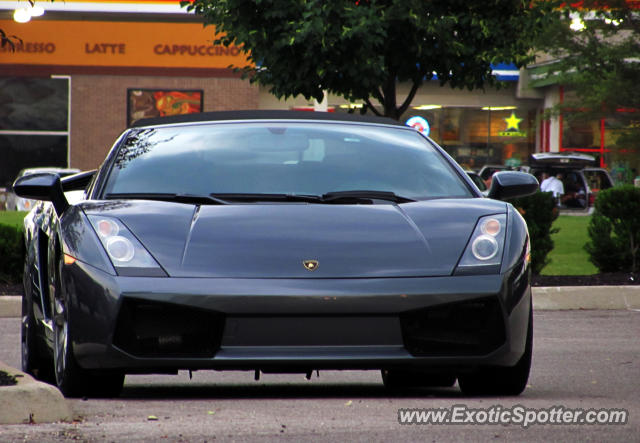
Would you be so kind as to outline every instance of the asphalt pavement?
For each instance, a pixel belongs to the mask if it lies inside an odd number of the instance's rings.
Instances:
[[[47,384],[37,381],[27,374],[0,361],[0,370],[16,377],[18,381],[17,385],[0,387],[0,424],[42,423],[72,420],[71,410],[67,401],[58,390]],[[640,311],[640,286],[582,286],[578,287],[532,287],[534,311],[554,310],[623,310]],[[21,296],[0,296],[0,318],[16,318],[21,316]]]

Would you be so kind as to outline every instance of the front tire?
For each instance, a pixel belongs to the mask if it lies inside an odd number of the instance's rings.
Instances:
[[[514,367],[503,367],[481,368],[470,374],[461,374],[458,378],[458,383],[463,394],[471,396],[491,396],[495,395],[516,396],[522,393],[525,389],[528,381],[532,359],[533,337],[533,318],[532,309],[530,308],[526,341],[524,353]]]
[[[124,373],[106,373],[102,374],[83,369],[77,363],[73,351],[69,331],[70,317],[68,294],[63,289],[62,272],[63,262],[59,257],[54,283],[53,306],[54,364],[56,384],[65,397],[78,397],[82,396],[103,397],[114,397],[120,394],[124,380]]]
[[[53,371],[53,365],[50,357],[44,356],[41,353],[42,347],[39,346],[37,335],[36,325],[31,298],[27,294],[26,289],[22,298],[21,345],[21,365],[23,372],[27,373],[39,380],[49,383],[54,383],[55,379]]]

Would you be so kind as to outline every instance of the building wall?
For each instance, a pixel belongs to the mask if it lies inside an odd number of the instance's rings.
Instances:
[[[71,80],[71,139],[69,144],[70,154],[70,166],[85,170],[98,167],[118,136],[127,127],[127,88],[185,89],[198,89],[203,91],[203,111],[212,111],[242,109],[257,109],[259,102],[258,88],[250,85],[248,81],[230,77],[211,78],[195,77],[164,77],[112,75],[72,75]]]
[[[551,152],[558,152],[560,148],[561,140],[560,138],[562,133],[562,120],[558,117],[551,117],[549,120],[549,143],[548,150]],[[560,88],[557,86],[551,86],[546,89],[546,93],[544,101],[544,109],[552,109],[561,102],[560,93]]]

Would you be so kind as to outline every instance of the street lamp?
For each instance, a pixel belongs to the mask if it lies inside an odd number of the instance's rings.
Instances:
[[[45,12],[44,8],[39,5],[34,4],[34,5],[27,7],[15,9],[13,16],[14,20],[19,23],[24,23],[29,22],[32,17],[37,17],[42,16]]]

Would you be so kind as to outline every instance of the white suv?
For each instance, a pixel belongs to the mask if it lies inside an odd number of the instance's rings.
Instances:
[[[606,169],[595,167],[595,157],[586,154],[578,153],[563,152],[561,153],[536,153],[531,155],[530,162],[530,173],[534,175],[541,181],[542,172],[552,175],[561,174],[565,192],[561,200],[561,208],[569,210],[583,210],[588,211],[592,206],[598,191],[614,186],[614,181]]]

